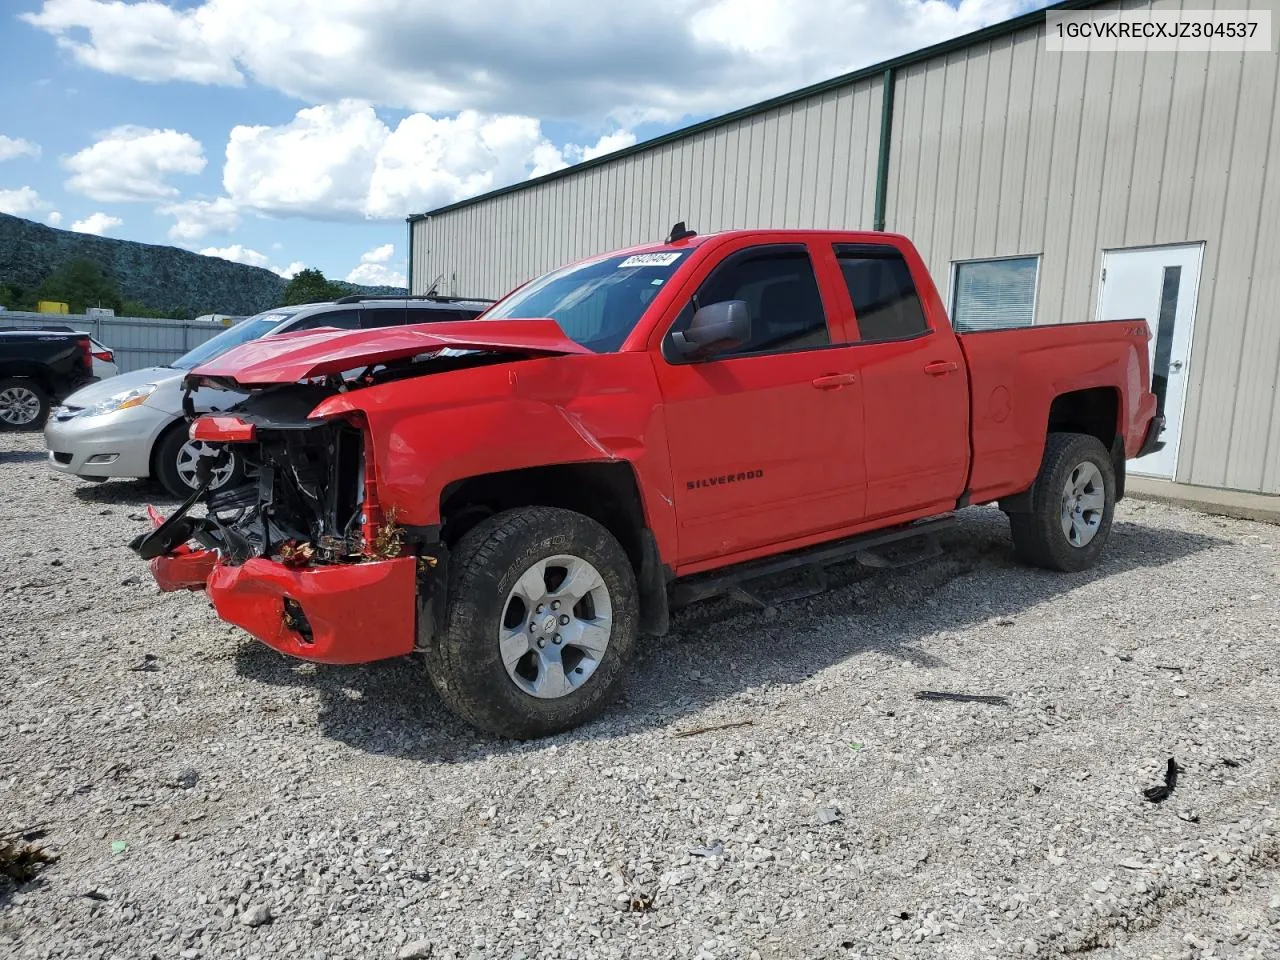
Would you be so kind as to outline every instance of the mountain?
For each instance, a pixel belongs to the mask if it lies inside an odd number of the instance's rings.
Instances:
[[[70,259],[85,259],[97,262],[116,283],[124,300],[136,300],[157,310],[189,310],[191,316],[213,313],[247,316],[279,305],[287,281],[269,270],[202,255],[174,247],[141,243],[62,230],[10,215],[0,214],[0,285],[35,289],[51,271]],[[352,293],[393,295],[407,292],[401,288],[363,286],[343,283]]]

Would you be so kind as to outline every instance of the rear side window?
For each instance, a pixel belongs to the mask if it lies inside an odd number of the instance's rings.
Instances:
[[[380,307],[373,308],[366,306],[362,312],[361,327],[366,328],[378,328],[396,325],[401,325],[405,323],[406,309],[402,306]]]
[[[429,308],[415,308],[411,307],[408,311],[408,324],[414,324],[469,320],[479,315],[480,311],[460,308],[435,309]]]
[[[906,261],[898,250],[889,246],[869,244],[865,245],[837,245],[835,250],[853,305],[861,341],[881,341],[907,339],[926,333],[928,328],[920,301]]]
[[[360,324],[360,310],[342,310],[325,312],[305,318],[289,328],[289,332],[294,332],[321,328],[356,329]]]
[[[673,326],[672,332],[687,328],[697,307],[733,300],[745,301],[752,323],[752,339],[735,350],[717,354],[716,359],[752,354],[777,353],[819,348],[831,344],[822,299],[810,257],[804,248],[774,245],[740,252],[729,257],[707,279]]]

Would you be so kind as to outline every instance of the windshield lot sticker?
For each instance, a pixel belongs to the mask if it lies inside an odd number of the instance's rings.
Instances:
[[[669,266],[676,262],[681,256],[680,252],[673,253],[650,253],[629,256],[618,265],[618,269],[651,266]]]

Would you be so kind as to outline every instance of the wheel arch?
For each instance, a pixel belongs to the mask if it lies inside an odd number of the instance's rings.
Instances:
[[[441,541],[450,548],[476,524],[497,513],[522,507],[545,506],[572,510],[596,520],[617,539],[635,570],[640,596],[641,630],[652,635],[665,633],[668,625],[666,585],[672,574],[663,567],[654,535],[648,524],[640,484],[633,465],[625,460],[559,463],[484,474],[453,481],[442,489],[439,507]]]
[[[1086,434],[1097,438],[1110,453],[1115,474],[1117,500],[1123,498],[1125,485],[1125,456],[1122,422],[1122,399],[1120,390],[1113,386],[1099,386],[1058,394],[1050,404],[1046,435],[1065,432]]]
[[[29,380],[44,393],[52,398],[56,395],[55,384],[49,370],[39,365],[18,361],[13,361],[6,363],[0,364],[0,380],[15,379]]]
[[[178,416],[155,433],[151,440],[150,450],[148,455],[149,477],[153,479],[158,476],[157,469],[159,453],[163,445],[173,433],[188,427],[184,417]]]

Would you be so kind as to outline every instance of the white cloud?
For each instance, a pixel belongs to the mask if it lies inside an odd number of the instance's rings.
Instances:
[[[360,263],[346,277],[347,282],[373,286],[407,287],[407,279],[404,273],[398,271],[390,264],[395,252],[395,244],[387,243],[371,250],[362,255]]]
[[[595,146],[583,149],[582,161],[591,160],[634,145],[637,141],[636,135],[626,130],[602,136]]]
[[[241,244],[234,244],[221,248],[211,247],[200,250],[200,254],[207,256],[217,257],[234,262],[267,269],[287,279],[292,278],[296,273],[305,268],[305,264],[300,261],[295,261],[288,266],[283,268],[272,265],[269,258],[258,251],[246,247]]]
[[[109,231],[123,224],[123,219],[101,212],[96,212],[83,219],[72,223],[70,229],[75,232],[100,236],[104,235]]]
[[[156,212],[175,218],[175,222],[168,232],[169,240],[190,243],[201,240],[211,233],[228,233],[239,227],[240,215],[235,203],[228,198],[221,197],[214,200],[190,200],[159,206]]]
[[[466,110],[454,118],[435,118],[423,113],[409,115],[387,135],[378,154],[368,188],[365,214],[374,217],[400,217],[522,179],[539,166],[536,153],[556,150],[543,136],[537,119],[512,115],[486,116]]]
[[[147,81],[175,80],[236,86],[250,80],[313,104],[355,99],[439,115],[464,111],[592,120],[608,117],[627,127],[644,118],[666,121],[723,111],[893,56],[1005,19],[1027,8],[1026,0],[809,0],[654,0],[640,4],[603,4],[596,0],[548,0],[542,3],[412,4],[397,0],[272,0],[195,0],[178,8],[153,0],[48,0],[21,18],[48,33],[83,66]]]
[[[421,112],[404,117],[392,131],[368,103],[350,100],[300,110],[292,121],[280,126],[237,126],[230,132],[223,183],[231,204],[271,215],[296,215],[323,218],[399,218],[573,163],[634,142],[634,135],[626,131],[606,135],[593,147],[555,146],[544,135],[536,118],[507,115],[490,116],[467,110],[452,118],[435,118]]]
[[[24,186],[17,189],[9,190],[0,190],[0,213],[10,214],[16,216],[25,216],[38,211],[44,206],[39,199],[38,192],[29,186]]]
[[[25,156],[39,159],[42,149],[36,144],[22,138],[12,138],[0,134],[0,162]]]
[[[234,244],[223,248],[211,247],[200,250],[201,255],[217,257],[239,263],[259,267],[268,268],[269,258],[260,252],[247,248],[240,244]]]
[[[184,11],[174,10],[158,2],[122,3],[111,0],[48,0],[38,12],[20,15],[22,19],[56,36],[59,47],[71,52],[81,64],[108,73],[119,74],[146,81],[186,80],[201,83],[241,85],[242,75],[227,56],[235,48],[219,35],[234,4],[206,4]],[[75,36],[81,28],[89,33],[86,41]]]
[[[207,164],[200,142],[188,134],[171,129],[159,130],[135,126],[122,126],[108,132],[95,144],[63,160],[63,165],[73,174],[66,183],[66,188],[104,202],[162,200],[178,196],[178,190],[164,181],[168,176],[179,174],[198,174]]]
[[[535,151],[533,169],[529,172],[529,177],[537,177],[571,165],[590,160],[615,152],[635,144],[637,138],[629,131],[624,130],[611,134],[605,134],[592,146],[582,146],[574,144],[567,144],[557,149],[546,142]]]
[[[371,172],[388,130],[369,105],[349,101],[300,110],[292,122],[278,127],[256,126],[237,126],[230,131],[223,176],[224,187],[233,201],[242,206],[274,214],[300,213],[305,215],[362,216]]]
[[[46,218],[49,225],[56,227],[60,225],[63,219],[63,215],[55,210],[49,213]]]

